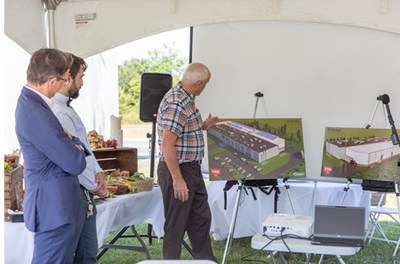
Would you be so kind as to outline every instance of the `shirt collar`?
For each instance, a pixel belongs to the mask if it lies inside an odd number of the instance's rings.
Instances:
[[[67,103],[69,99],[69,97],[64,95],[60,93],[56,93],[52,99],[53,100],[54,100],[64,105],[67,105]]]
[[[190,99],[193,100],[195,99],[195,96],[186,90],[181,83],[180,81],[178,84],[178,88],[183,90]]]
[[[41,93],[36,90],[32,88],[27,85],[24,86],[24,87],[32,91],[41,97],[47,104],[48,105],[50,106],[51,104],[51,99]]]

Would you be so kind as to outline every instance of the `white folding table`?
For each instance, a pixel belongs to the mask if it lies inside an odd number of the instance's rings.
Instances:
[[[313,256],[317,254],[326,255],[334,255],[338,258],[339,262],[343,264],[345,263],[341,256],[348,256],[355,255],[360,249],[360,247],[329,246],[323,245],[313,245],[310,240],[301,239],[293,238],[287,238],[283,240],[280,239],[271,241],[270,239],[266,237],[261,234],[257,234],[252,237],[251,244],[252,249],[266,250],[270,252],[271,259],[275,264],[274,252],[278,252],[281,259],[285,264],[287,263],[281,252],[285,252],[302,253],[307,254],[307,258],[305,263],[310,263]],[[319,263],[323,262],[321,258]]]
[[[135,194],[129,194],[118,196],[114,198],[107,198],[107,200],[97,204],[97,231],[99,248],[103,246],[104,240],[109,234],[112,231],[130,227],[140,223],[147,223],[152,224],[154,233],[158,238],[164,235],[163,227],[164,221],[164,214],[162,197],[160,188],[155,186],[152,190]],[[25,227],[24,223],[18,223],[4,222],[5,256],[5,264],[26,264],[30,263],[33,255],[34,233],[28,231]]]

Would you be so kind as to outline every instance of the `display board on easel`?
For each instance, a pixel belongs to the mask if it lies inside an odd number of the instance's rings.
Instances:
[[[261,118],[237,119],[234,118],[230,119],[223,119],[215,126],[207,130],[208,156],[210,180],[254,180],[284,178],[296,178],[305,177],[305,163],[302,124],[301,119],[297,118]]]
[[[326,127],[325,132],[325,140],[323,154],[321,174],[323,176],[368,180],[385,181],[399,181],[400,176],[398,173],[398,159],[400,156],[400,148],[392,144],[391,137],[392,132],[391,129],[361,128]]]
[[[396,193],[398,209],[400,213],[399,171],[400,163],[399,135],[394,122],[389,105],[390,99],[388,94],[378,96],[369,124],[364,128],[350,128],[328,127],[325,131],[325,139],[321,175],[323,176],[344,177],[348,179],[347,190],[352,178],[362,179],[362,184],[363,190],[386,192],[392,192]],[[377,109],[381,103],[384,113],[390,125],[390,129],[370,129]],[[342,203],[345,197],[344,195]]]
[[[207,130],[208,156],[210,180],[227,180],[233,182],[239,183],[235,204],[222,262],[224,264],[231,245],[235,228],[239,205],[243,189],[250,186],[249,182],[261,184],[262,180],[268,180],[262,184],[271,185],[268,195],[275,189],[275,213],[277,209],[277,197],[280,192],[277,186],[277,178],[284,178],[285,184],[293,212],[295,213],[287,182],[288,177],[305,177],[305,163],[302,124],[301,119],[297,118],[272,118],[257,119],[256,115],[259,101],[261,98],[266,115],[268,115],[263,93],[255,93],[256,101],[254,111],[253,118],[241,119],[221,119],[219,123]]]

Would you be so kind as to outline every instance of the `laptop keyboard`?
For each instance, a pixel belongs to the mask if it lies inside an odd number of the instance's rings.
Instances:
[[[359,239],[353,239],[333,238],[313,238],[312,243],[313,244],[327,245],[344,246],[348,246],[359,247],[363,246],[364,241]]]

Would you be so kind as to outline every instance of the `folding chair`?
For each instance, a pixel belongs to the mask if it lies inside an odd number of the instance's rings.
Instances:
[[[387,237],[381,225],[380,220],[381,216],[387,216],[388,220],[393,220],[396,224],[400,226],[399,215],[399,208],[393,208],[385,206],[386,202],[386,193],[373,192],[371,196],[371,204],[369,216],[369,223],[370,221],[369,227],[367,231],[366,238],[368,245],[372,239],[383,241],[389,243],[393,243],[396,245],[393,253],[393,257],[395,256],[400,245],[400,237],[396,240],[392,240]]]

